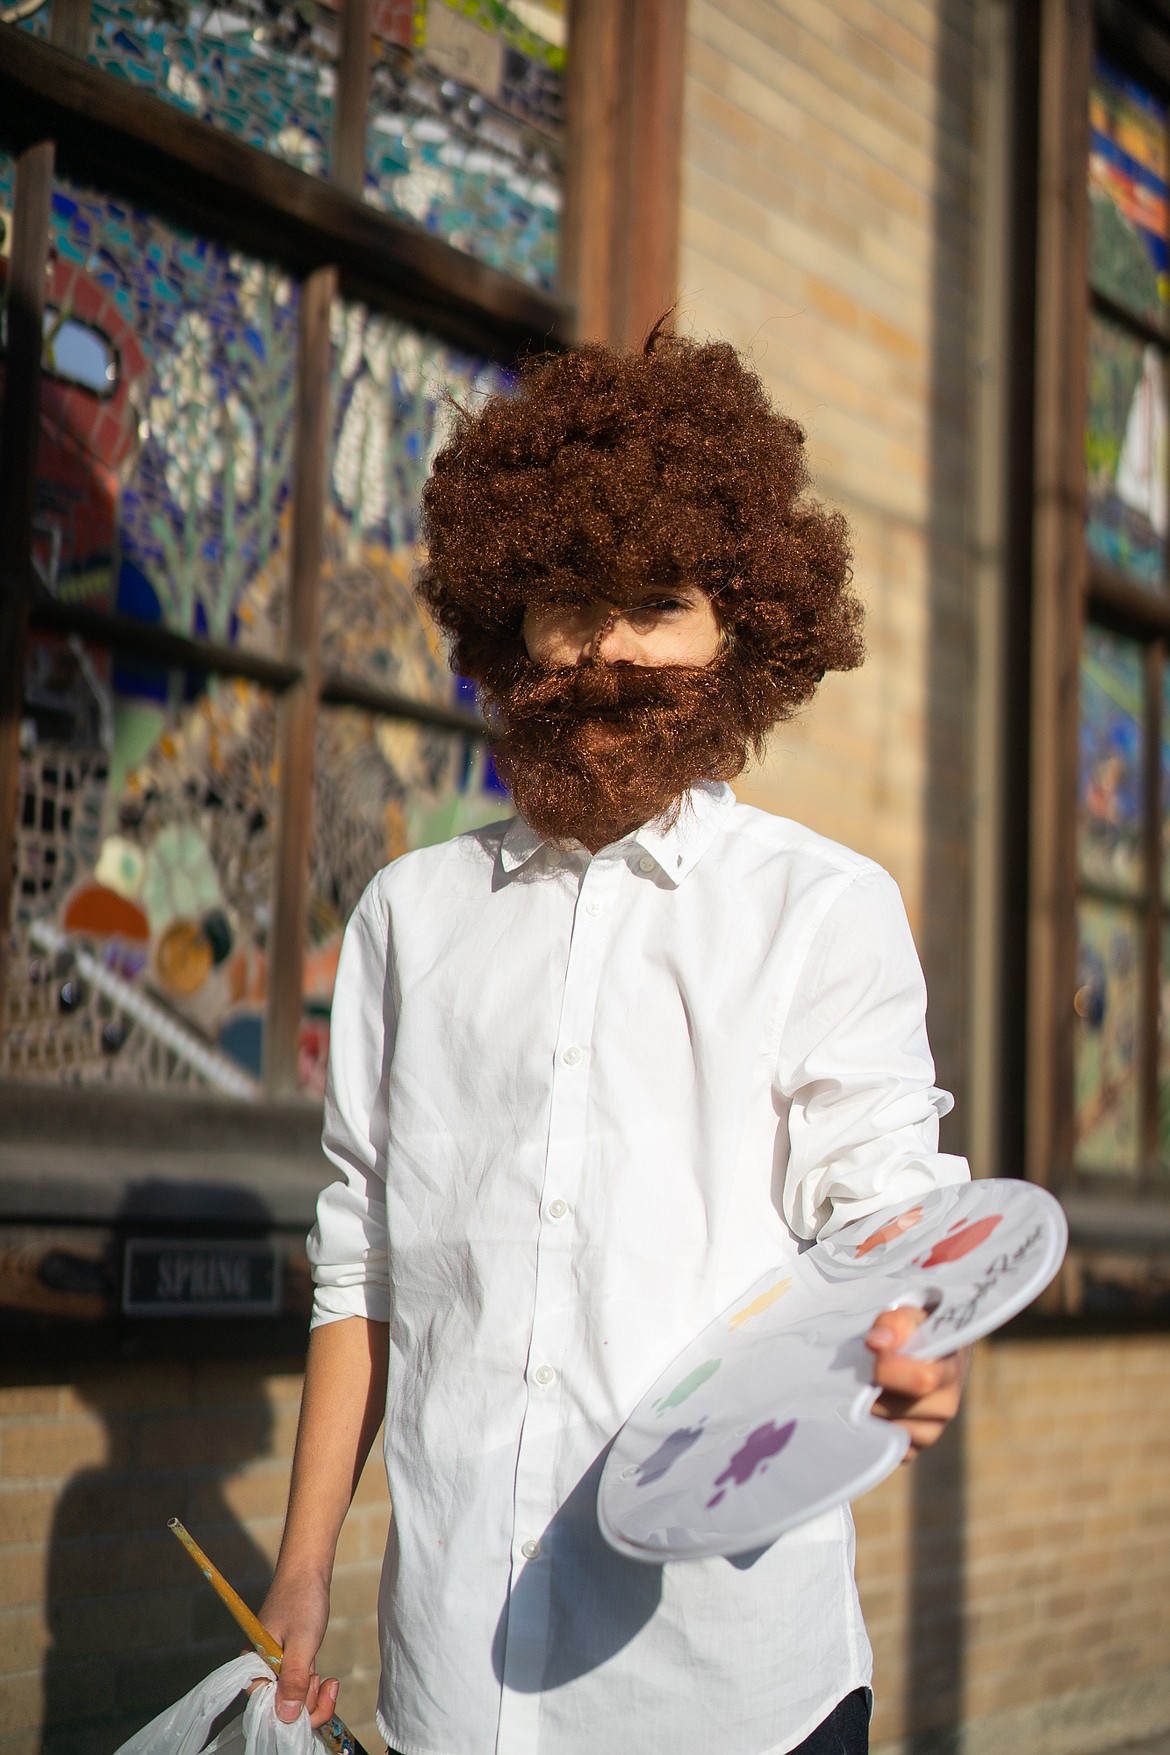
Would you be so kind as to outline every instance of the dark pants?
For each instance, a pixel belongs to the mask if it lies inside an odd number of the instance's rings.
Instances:
[[[867,1690],[859,1688],[844,1698],[827,1718],[793,1751],[791,1755],[868,1755],[869,1744],[870,1697]]]
[[[792,1751],[790,1755],[868,1755],[869,1741],[870,1698],[867,1690],[859,1689],[844,1698],[827,1718],[799,1745]],[[387,1748],[387,1755],[396,1755],[395,1751]]]

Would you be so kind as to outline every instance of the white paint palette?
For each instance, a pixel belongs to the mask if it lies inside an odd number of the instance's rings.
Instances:
[[[654,1563],[751,1553],[820,1513],[869,1491],[899,1464],[910,1442],[900,1427],[872,1416],[874,1357],[863,1341],[875,1317],[888,1308],[912,1303],[929,1313],[904,1350],[913,1357],[936,1359],[988,1334],[1024,1309],[1055,1276],[1067,1247],[1067,1225],[1059,1202],[1040,1188],[1017,1180],[993,1179],[936,1190],[858,1221],[805,1251],[793,1264],[759,1279],[676,1359],[634,1410],[614,1441],[599,1487],[598,1516],[604,1538],[622,1555]]]

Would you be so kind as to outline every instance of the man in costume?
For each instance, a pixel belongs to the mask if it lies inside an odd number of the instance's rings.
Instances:
[[[871,1661],[853,1582],[853,1525],[845,1508],[815,1519],[748,1561],[641,1566],[609,1551],[596,1529],[596,1487],[605,1449],[650,1382],[754,1278],[845,1223],[967,1175],[963,1162],[938,1153],[938,1119],[951,1102],[936,1086],[924,1027],[925,989],[896,886],[874,863],[790,822],[737,804],[728,784],[776,723],[808,701],[826,670],[856,666],[862,652],[844,522],[808,500],[802,432],[776,411],[735,350],[655,335],[637,357],[591,347],[528,368],[516,395],[461,414],[425,493],[428,559],[419,590],[449,640],[454,668],[477,681],[516,819],[404,857],[376,876],[349,924],[336,987],[324,1147],[342,1178],[323,1193],[310,1249],[318,1288],[285,1539],[263,1619],[286,1646],[277,1711],[327,1717],[337,1686],[314,1675],[338,1530],[381,1418],[393,1516],[381,1588],[379,1726],[402,1755],[590,1755],[601,1747],[647,1755],[813,1755],[866,1748]],[[915,1449],[933,1442],[959,1405],[960,1365],[899,1356],[915,1318],[903,1310],[879,1318],[869,1337],[884,1415],[906,1422]]]

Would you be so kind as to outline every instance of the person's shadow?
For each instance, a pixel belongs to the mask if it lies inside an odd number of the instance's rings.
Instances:
[[[288,1457],[272,1454],[275,1424],[291,1431],[298,1391],[296,1359],[184,1359],[173,1356],[126,1363],[95,1363],[72,1372],[65,1395],[101,1418],[105,1447],[73,1475],[56,1503],[48,1552],[45,1600],[49,1642],[43,1665],[44,1710],[41,1755],[110,1755],[129,1736],[246,1645],[245,1638],[166,1525],[177,1515],[251,1608],[258,1610],[271,1579],[271,1562],[240,1520],[268,1520],[274,1538],[279,1534],[288,1479]],[[244,1465],[269,1457],[272,1464],[241,1473]],[[274,1407],[273,1371],[280,1396]]]

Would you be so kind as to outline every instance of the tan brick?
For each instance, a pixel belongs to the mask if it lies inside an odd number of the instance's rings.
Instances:
[[[0,1650],[4,1655],[4,1670],[12,1675],[33,1669],[39,1664],[49,1644],[49,1633],[42,1610],[38,1607],[9,1611],[0,1611]]]
[[[13,1489],[9,1487],[0,1489],[0,1543],[16,1545],[45,1539],[52,1527],[56,1503],[56,1493],[46,1489]]]
[[[8,1734],[39,1730],[43,1717],[41,1676],[39,1670],[31,1670],[19,1675],[0,1674],[0,1723]]]
[[[59,1412],[62,1399],[62,1389],[56,1385],[20,1387],[0,1385],[0,1425],[11,1419],[33,1415],[54,1415]]]
[[[38,1547],[0,1549],[0,1605],[15,1607],[39,1603],[43,1596],[45,1580],[45,1554],[43,1548]],[[0,1723],[4,1715],[0,1710]]]
[[[0,1468],[5,1476],[15,1478],[63,1477],[87,1466],[111,1460],[111,1439],[106,1423],[98,1419],[71,1418],[67,1420],[37,1421],[6,1427],[0,1437]]]

